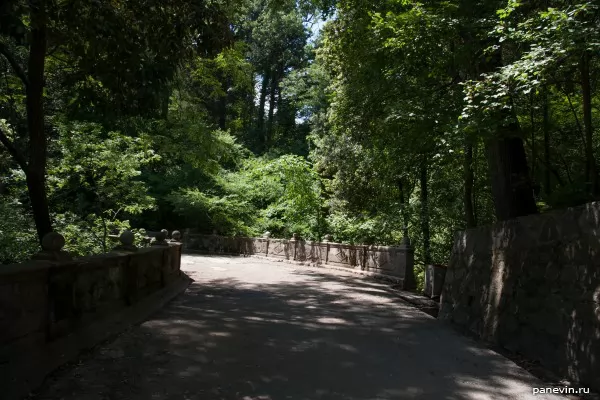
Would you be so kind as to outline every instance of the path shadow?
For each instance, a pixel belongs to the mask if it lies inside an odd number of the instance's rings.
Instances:
[[[127,400],[293,399],[298,400],[329,399],[333,400],[416,399],[506,399],[529,398],[534,379],[509,361],[446,328],[435,320],[402,302],[382,284],[298,268],[276,283],[252,283],[235,277],[203,278],[193,283],[188,291],[148,321],[121,336],[113,343],[98,349],[71,370],[51,380],[40,394],[38,399]]]

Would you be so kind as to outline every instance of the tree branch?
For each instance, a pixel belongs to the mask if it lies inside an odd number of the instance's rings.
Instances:
[[[25,72],[14,57],[6,45],[2,42],[0,42],[0,54],[4,55],[7,60],[16,74],[22,81],[26,89],[30,88],[29,87],[29,81],[27,76]]]
[[[18,150],[6,134],[0,129],[0,141],[12,156],[22,169],[26,172],[27,170],[27,164],[26,159],[22,153]]]

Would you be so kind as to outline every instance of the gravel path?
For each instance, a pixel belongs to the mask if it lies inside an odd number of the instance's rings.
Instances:
[[[183,256],[182,267],[195,281],[186,292],[149,320],[83,357],[80,362],[53,375],[35,397],[47,400],[211,400],[215,399],[264,400],[294,399],[299,400],[327,399],[336,400],[415,399],[557,399],[563,397],[532,395],[532,388],[546,386],[512,362],[441,325],[433,318],[409,306],[387,291],[383,285],[342,273],[331,274],[308,268],[247,258]]]

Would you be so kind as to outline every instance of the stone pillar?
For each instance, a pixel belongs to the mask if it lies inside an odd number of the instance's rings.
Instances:
[[[208,253],[211,254],[217,254],[219,248],[217,232],[215,229],[212,234],[208,236]]]
[[[324,264],[327,264],[329,259],[330,243],[332,239],[332,235],[328,234],[324,236],[324,242],[326,245],[325,253],[325,257]]]
[[[296,260],[297,256],[297,252],[298,234],[296,233],[294,233],[290,241],[290,245],[292,254],[292,260]]]
[[[359,245],[360,251],[360,257],[361,263],[360,261],[360,266],[362,270],[366,270],[367,268],[367,261],[368,263],[367,254],[367,245],[361,245],[360,247]]]
[[[189,248],[190,242],[190,236],[191,232],[189,228],[186,228],[183,234],[182,241],[182,249],[185,250]]]
[[[416,288],[416,281],[414,273],[414,250],[410,244],[410,240],[406,236],[403,240],[403,244],[399,248],[402,253],[405,272],[404,273],[404,278],[403,289],[408,290],[412,290]]]
[[[67,252],[62,250],[65,244],[65,240],[63,236],[56,232],[50,232],[43,237],[41,245],[43,250],[32,256],[32,260],[54,261],[61,262],[72,261],[72,256]]]
[[[265,249],[265,256],[268,256],[269,248],[269,243],[270,243],[269,239],[271,235],[271,233],[267,231],[264,235],[263,235],[266,240]]]
[[[446,272],[446,266],[442,265],[427,265],[425,271],[425,279],[424,290],[425,294],[431,298],[439,298],[441,295],[445,278]]]

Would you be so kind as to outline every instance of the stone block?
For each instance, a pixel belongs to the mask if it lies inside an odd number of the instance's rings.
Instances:
[[[459,306],[454,308],[453,312],[452,319],[454,323],[460,326],[466,326],[469,321],[470,317],[469,310],[467,307],[463,306]]]
[[[466,268],[462,268],[456,269],[455,267],[454,271],[454,275],[453,279],[459,281],[461,281],[467,274],[467,270]]]
[[[42,269],[34,270],[25,267],[22,273],[10,274],[11,266],[3,266],[0,271],[0,348],[10,344],[13,340],[43,331],[45,322],[47,318],[47,280],[49,264],[40,262],[33,262],[28,265],[40,265]]]
[[[600,260],[596,255],[600,253],[600,203],[592,203],[585,206],[544,214],[525,217],[456,234],[452,254],[442,298],[441,317],[501,343],[549,366],[555,371],[569,371],[569,376],[587,379],[587,383],[600,387],[600,378],[596,378],[600,356],[589,356],[600,352]],[[477,323],[483,317],[484,325]]]
[[[438,315],[438,319],[442,321],[449,322],[451,322],[453,317],[454,312],[453,305],[451,302],[446,302],[442,301],[440,307],[440,309]]]
[[[564,284],[568,284],[578,279],[578,270],[576,266],[570,265],[564,265],[560,272],[560,281]]]
[[[555,262],[550,262],[547,266],[546,268],[545,275],[544,275],[547,280],[552,281],[558,279],[560,275],[561,269],[559,265]]]
[[[515,316],[513,315],[506,315],[503,319],[501,325],[502,330],[503,334],[510,335],[512,335],[518,330],[520,326],[519,322]]]
[[[540,243],[544,243],[553,242],[560,238],[559,225],[558,227],[557,222],[552,214],[550,214],[546,218],[541,219],[541,225],[537,234],[536,238]]]

